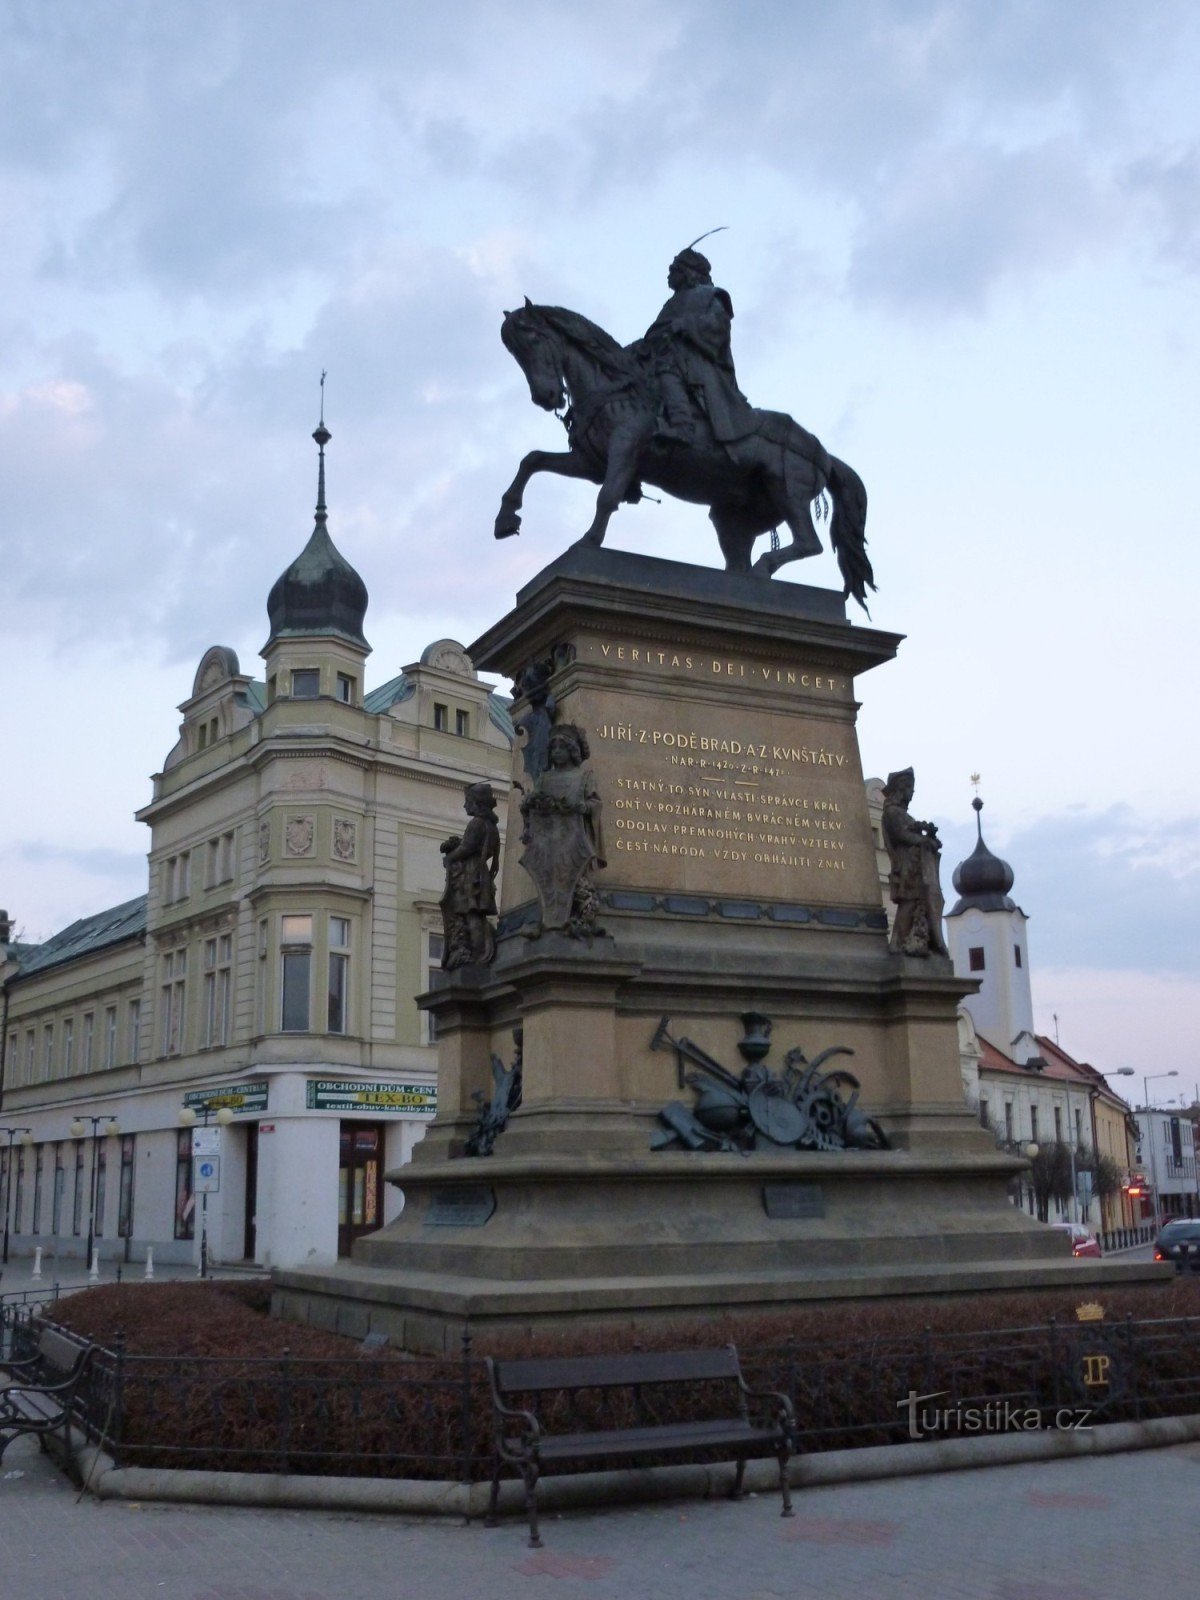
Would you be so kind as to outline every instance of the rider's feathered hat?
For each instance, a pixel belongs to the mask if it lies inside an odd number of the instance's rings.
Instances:
[[[711,234],[721,231],[726,231],[727,225],[722,225],[701,235],[676,255],[672,262],[672,266],[678,265],[700,273],[707,277],[711,276],[711,262],[702,254],[693,247]]]

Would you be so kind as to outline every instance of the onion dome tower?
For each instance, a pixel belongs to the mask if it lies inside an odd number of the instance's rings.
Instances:
[[[369,596],[361,576],[340,553],[329,536],[325,484],[325,447],[333,436],[324,424],[322,375],[322,415],[312,436],[318,446],[318,490],[313,532],[303,550],[275,582],[266,601],[271,634],[261,653],[267,665],[268,704],[281,699],[337,699],[356,706],[362,703],[364,659],[371,652],[362,629]]]
[[[947,942],[957,975],[981,980],[980,992],[964,1000],[978,1033],[999,1050],[1021,1061],[1037,1053],[1033,1038],[1033,1018],[1026,931],[1027,916],[1011,897],[1015,876],[1011,866],[991,851],[982,837],[981,816],[983,801],[977,797],[971,802],[977,818],[977,843],[973,851],[955,868],[952,881],[959,897],[946,918]]]

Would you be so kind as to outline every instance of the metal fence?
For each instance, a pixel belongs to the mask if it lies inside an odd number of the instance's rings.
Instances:
[[[1103,1232],[1098,1235],[1102,1251],[1106,1254],[1118,1250],[1133,1248],[1154,1242],[1157,1230],[1153,1223],[1147,1223],[1128,1228],[1122,1228]]]
[[[95,1360],[81,1406],[82,1425],[119,1464],[220,1470],[481,1481],[489,1474],[491,1410],[485,1371],[466,1332],[456,1361],[355,1352],[345,1359],[132,1356],[119,1340]],[[1200,1412],[1200,1317],[1167,1320],[1063,1322],[1000,1330],[864,1335],[839,1347],[829,1338],[740,1351],[749,1382],[789,1393],[797,1412],[799,1453],[954,1436],[1093,1427],[1100,1423]],[[4,1306],[5,1335],[15,1358],[34,1349],[43,1320],[28,1307]],[[664,1422],[696,1416],[703,1396],[674,1386],[658,1408]],[[581,1398],[566,1392],[538,1403],[553,1408],[558,1429]]]

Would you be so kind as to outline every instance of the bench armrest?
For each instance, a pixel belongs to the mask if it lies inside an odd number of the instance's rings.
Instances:
[[[535,1415],[527,1410],[506,1405],[498,1394],[493,1392],[493,1420],[495,1443],[501,1454],[509,1454],[503,1449],[504,1437],[504,1429],[502,1419],[511,1419],[520,1422],[525,1436],[522,1442],[529,1449],[536,1449],[540,1442],[541,1434],[540,1425]]]
[[[748,1402],[758,1402],[769,1403],[791,1430],[795,1427],[795,1416],[793,1404],[789,1396],[779,1391],[761,1390],[751,1389],[739,1372],[738,1379],[743,1395]]]

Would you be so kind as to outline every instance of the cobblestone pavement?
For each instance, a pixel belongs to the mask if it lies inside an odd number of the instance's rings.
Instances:
[[[1200,1445],[1068,1461],[1036,1463],[801,1491],[794,1520],[781,1520],[776,1497],[577,1512],[545,1519],[545,1549],[529,1550],[523,1521],[509,1518],[498,1530],[446,1521],[348,1514],[174,1506],[83,1500],[28,1438],[11,1446],[0,1470],[0,1600],[323,1600],[342,1594],[400,1600],[686,1600],[1107,1600],[1195,1594],[1200,1545],[1195,1508],[1200,1490]]]

